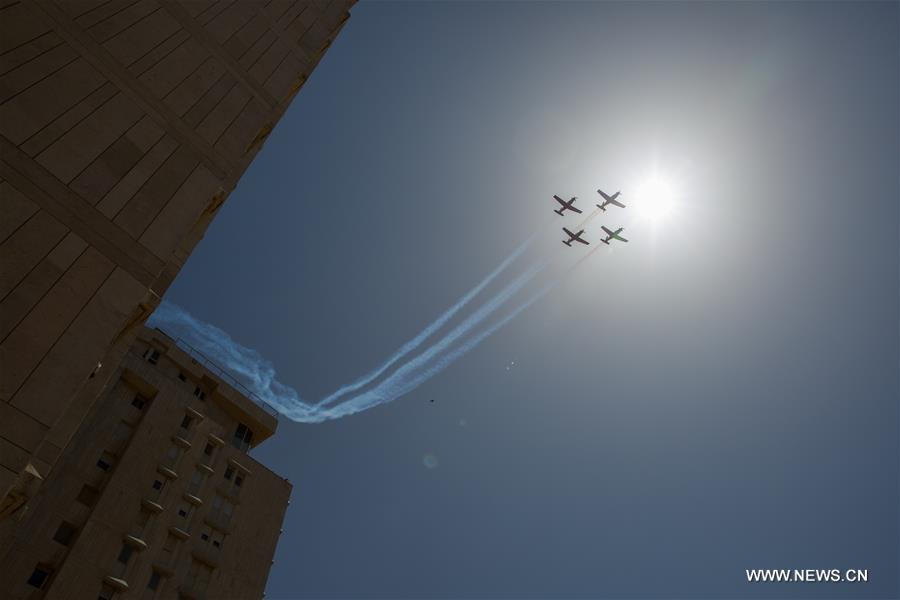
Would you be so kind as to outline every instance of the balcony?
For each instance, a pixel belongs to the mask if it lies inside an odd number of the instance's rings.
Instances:
[[[215,569],[219,567],[221,552],[221,548],[216,548],[208,542],[196,544],[192,551],[192,555],[198,560]]]
[[[220,512],[213,512],[208,514],[203,518],[206,523],[214,528],[226,533],[230,533],[231,529],[230,523],[231,519],[231,515],[227,515]]]
[[[190,600],[205,600],[206,596],[206,585],[198,581],[187,581],[179,586],[178,589],[180,596]]]

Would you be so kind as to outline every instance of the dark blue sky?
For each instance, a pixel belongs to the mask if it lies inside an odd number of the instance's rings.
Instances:
[[[653,168],[674,180],[680,200],[670,216],[630,226],[630,244],[597,253],[538,304],[438,376],[397,402],[332,422],[309,426],[282,419],[278,433],[254,454],[296,486],[268,586],[267,598],[884,598],[900,596],[898,585],[898,395],[898,163],[898,3],[820,3],[416,3],[364,2],[353,8],[352,17],[235,191],[166,297],[265,355],[304,397],[316,399],[375,367],[475,284],[551,215],[551,194],[578,195],[591,207],[596,187],[633,191]],[[868,584],[747,584],[744,569],[869,569]],[[555,242],[538,252],[570,252]],[[425,454],[437,456],[437,468],[423,465]]]

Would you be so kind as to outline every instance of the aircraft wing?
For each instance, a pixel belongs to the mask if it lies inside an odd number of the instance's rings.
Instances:
[[[622,203],[618,201],[613,199],[609,199],[609,202],[614,205],[623,208],[625,208],[625,205]]]
[[[616,239],[623,242],[628,242],[628,240],[620,236],[616,236]]]
[[[568,228],[563,227],[563,231],[567,234],[572,238],[578,237],[574,234],[574,233],[567,229]]]
[[[576,236],[573,241],[577,241],[583,244],[588,245],[589,245],[589,242],[586,241],[581,238]]]
[[[567,203],[558,196],[554,194],[553,198],[561,205],[565,207],[568,206]]]
[[[607,201],[612,201],[612,198],[601,190],[598,190],[598,193]]]
[[[580,214],[581,212],[582,214],[582,210],[579,209],[574,207],[575,206],[567,206],[568,210],[570,210]]]
[[[613,236],[615,235],[613,231],[604,226],[601,226],[601,227],[608,236]]]

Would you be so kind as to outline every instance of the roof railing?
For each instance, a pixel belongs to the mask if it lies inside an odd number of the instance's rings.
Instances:
[[[279,416],[279,412],[231,374],[200,351],[195,348],[183,339],[179,337],[174,339],[176,345],[189,354],[197,362],[215,374],[244,395],[277,420]]]

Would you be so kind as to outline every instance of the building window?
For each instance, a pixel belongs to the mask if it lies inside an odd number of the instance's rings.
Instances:
[[[160,356],[160,353],[157,349],[150,348],[144,353],[143,357],[151,364],[156,365]]]
[[[111,585],[104,583],[102,586],[97,598],[99,600],[114,600],[116,595],[116,591]]]
[[[234,482],[234,486],[237,488],[241,488],[244,479],[243,475],[238,474],[240,475],[237,475]]]
[[[180,458],[182,453],[182,449],[173,443],[170,447],[163,461],[164,466],[174,469],[178,462]]]
[[[189,415],[185,415],[182,421],[180,426],[183,430],[188,431],[190,428],[193,422],[193,418]]]
[[[101,455],[96,464],[97,467],[104,471],[107,471],[111,468],[115,461],[115,459],[111,453],[104,451]]]
[[[232,445],[242,451],[247,451],[249,448],[252,441],[252,431],[244,423],[239,423],[232,440]]]
[[[214,448],[213,444],[208,442],[205,447],[204,450],[204,455],[209,456],[207,457],[212,457],[214,452]]]
[[[224,474],[224,478],[227,480],[231,480],[234,474],[234,470],[231,466],[227,467]]]
[[[118,556],[117,561],[123,565],[127,565],[133,552],[133,549],[130,545],[123,543],[122,547]]]
[[[205,400],[206,394],[199,386],[196,386],[194,392],[194,396],[201,400]]]
[[[53,573],[53,569],[50,565],[40,563],[35,568],[27,581],[27,584],[39,589],[43,589],[52,573]]]
[[[187,379],[183,372],[179,372],[178,375],[178,379],[183,382]]]
[[[64,546],[69,546],[73,540],[77,532],[77,527],[69,522],[63,521],[58,528],[52,539]]]
[[[198,496],[205,479],[205,474],[198,470],[195,470],[189,483],[188,488],[188,493],[193,495]]]
[[[162,578],[159,572],[154,570],[151,574],[150,578],[147,585],[147,589],[153,590],[154,591],[158,589],[160,583]]]
[[[130,404],[139,410],[143,410],[144,407],[147,402],[147,399],[138,394],[134,398]]]
[[[89,485],[84,485],[80,491],[76,499],[80,503],[89,507],[93,506],[96,502],[99,495],[99,490]]]

